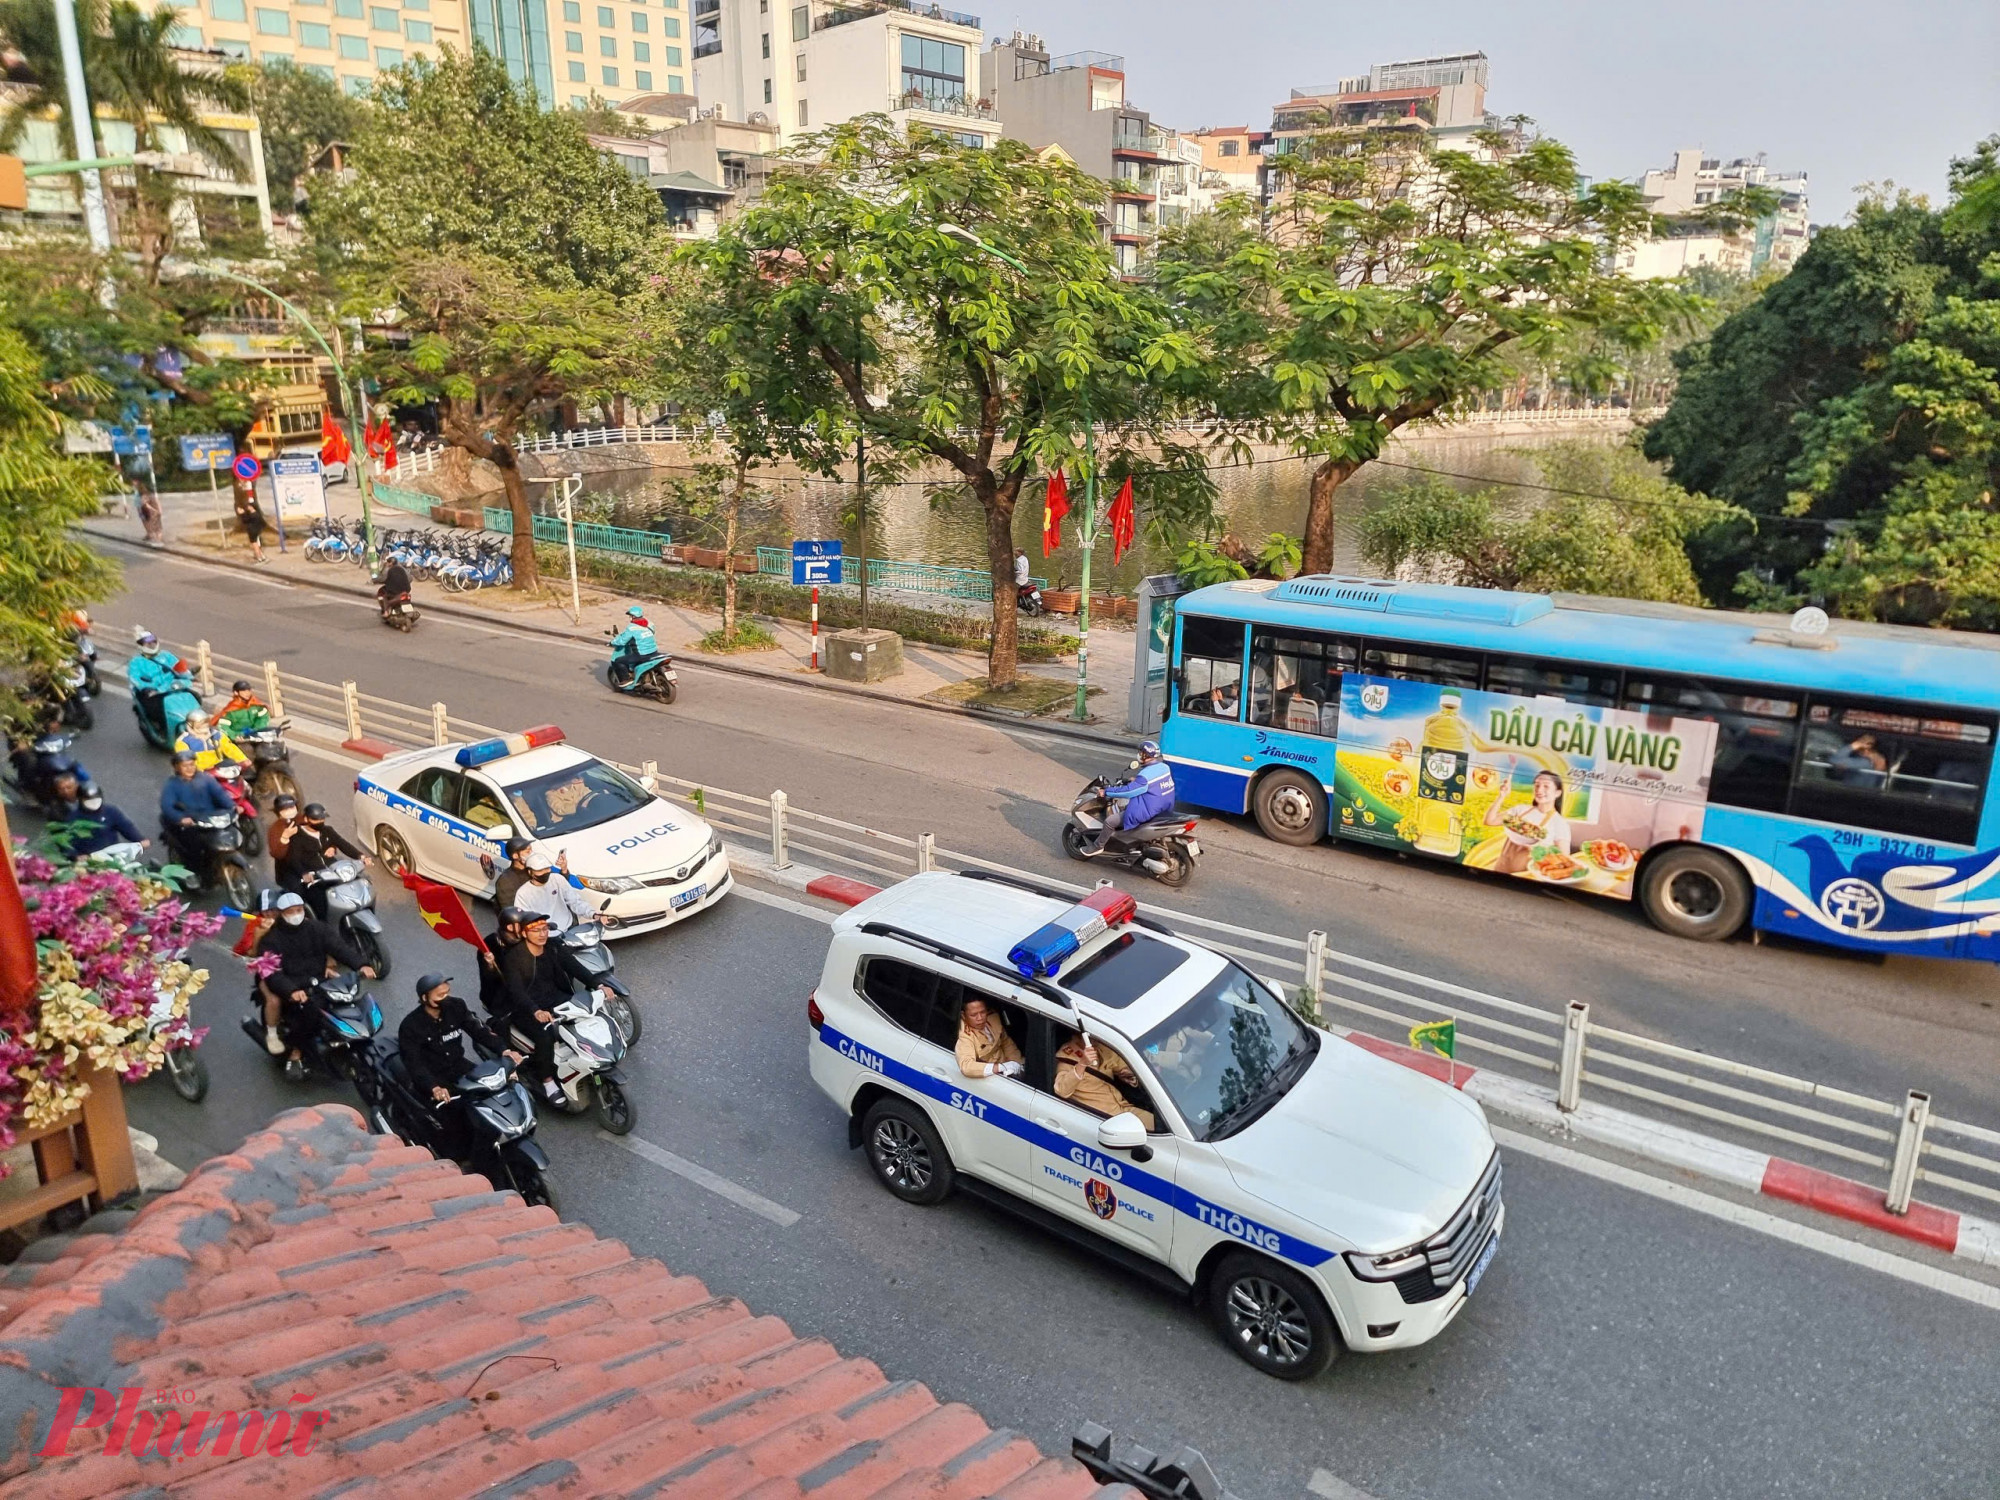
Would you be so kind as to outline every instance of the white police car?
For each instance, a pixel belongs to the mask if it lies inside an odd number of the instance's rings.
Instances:
[[[358,834],[392,870],[408,869],[476,895],[491,896],[497,874],[508,864],[503,844],[517,834],[529,838],[552,859],[564,854],[586,897],[607,919],[607,936],[623,936],[667,925],[715,904],[731,888],[733,876],[720,838],[704,820],[661,799],[609,764],[564,742],[562,730],[550,725],[491,740],[423,749],[388,757],[355,778],[354,814]]]
[[[997,877],[939,872],[913,877],[837,917],[823,974],[809,1004],[811,1075],[849,1115],[849,1137],[890,1192],[910,1203],[937,1204],[957,1183],[1199,1297],[1230,1347],[1269,1375],[1301,1380],[1323,1369],[1339,1350],[1384,1351],[1425,1343],[1456,1318],[1494,1257],[1504,1219],[1499,1156],[1480,1106],[1445,1085],[1300,1022],[1272,991],[1232,961],[1138,916],[1131,896],[1105,886],[1081,903]],[[1124,1101],[1157,1116],[1152,1129],[1129,1110],[1106,1118],[1055,1093],[1056,1052],[1081,1026],[1097,1049],[1131,1065]],[[961,1006],[981,998],[1025,1054],[1021,1076],[966,1077],[953,1057]]]

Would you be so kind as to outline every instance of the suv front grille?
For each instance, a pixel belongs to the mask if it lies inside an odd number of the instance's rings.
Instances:
[[[1399,1277],[1395,1283],[1403,1300],[1413,1305],[1443,1296],[1468,1273],[1491,1239],[1500,1213],[1502,1180],[1501,1163],[1497,1150],[1473,1192],[1438,1233],[1422,1243],[1427,1265]]]

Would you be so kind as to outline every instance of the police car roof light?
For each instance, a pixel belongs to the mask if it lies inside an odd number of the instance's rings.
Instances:
[[[1008,959],[1023,977],[1056,977],[1062,962],[1080,951],[1083,946],[1113,927],[1130,921],[1137,915],[1136,901],[1130,894],[1111,887],[1101,887],[1039,929],[1009,951]]]
[[[470,743],[460,748],[454,758],[460,767],[470,768],[535,748],[564,742],[566,736],[560,727],[551,724],[534,727],[516,734]]]

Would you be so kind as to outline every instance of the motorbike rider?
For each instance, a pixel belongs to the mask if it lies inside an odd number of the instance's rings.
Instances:
[[[373,862],[361,849],[328,825],[326,807],[315,802],[304,805],[287,841],[283,856],[276,866],[281,885],[286,889],[303,895],[317,917],[324,920],[326,913],[326,882],[308,879],[342,856],[359,861],[365,866]]]
[[[378,581],[377,595],[379,607],[385,614],[392,605],[409,597],[413,587],[410,575],[400,558],[392,554],[386,560]]]
[[[1156,742],[1148,741],[1141,745],[1137,773],[1131,780],[1105,786],[1106,807],[1103,826],[1091,847],[1091,853],[1102,852],[1118,829],[1139,826],[1170,811],[1174,804],[1176,795],[1172,774]]]
[[[451,994],[451,979],[432,972],[416,982],[417,1008],[404,1017],[397,1030],[400,1054],[417,1097],[439,1105],[453,1098],[451,1088],[467,1070],[465,1043],[470,1041],[479,1060],[502,1056],[519,1065],[524,1059],[470,1012],[464,1001]],[[463,1163],[469,1151],[460,1110],[438,1110],[437,1116],[442,1154]]]
[[[56,776],[66,772],[74,774],[80,785],[90,785],[94,781],[87,769],[67,752],[71,738],[62,724],[59,708],[49,707],[40,711],[34,733],[15,744],[10,756],[15,777],[22,789],[38,799],[47,799]]]
[[[529,875],[525,861],[528,850],[532,847],[532,840],[518,836],[506,840],[505,851],[509,860],[508,867],[497,876],[493,900],[496,909],[501,910],[511,907],[521,887],[528,881]]]
[[[174,741],[173,750],[195,753],[199,770],[210,771],[226,759],[244,767],[250,765],[250,758],[235,742],[227,731],[213,721],[205,711],[195,708],[186,715],[181,733]]]
[[[231,695],[217,715],[217,721],[224,732],[231,736],[253,733],[269,727],[271,720],[269,708],[255,692],[248,680],[237,680],[232,684]]]
[[[199,858],[190,834],[198,819],[220,814],[234,818],[238,809],[228,792],[213,775],[199,769],[194,752],[182,750],[173,753],[172,773],[163,786],[159,803],[162,827],[169,845],[180,858],[196,864]]]
[[[274,799],[272,820],[267,831],[266,844],[276,870],[281,865],[291,838],[297,827],[299,819],[298,799],[287,792]]]
[[[1040,590],[1033,585],[1031,575],[1031,564],[1024,550],[1017,549],[1014,564],[1014,580],[1018,599],[1026,601],[1032,609],[1039,609],[1042,602]]]
[[[641,606],[632,605],[625,612],[628,624],[611,640],[612,658],[609,669],[614,681],[629,684],[639,664],[660,654],[656,636]]]
[[[499,1014],[503,1010],[501,998],[505,986],[500,964],[507,952],[522,941],[522,914],[513,906],[501,906],[498,912],[498,923],[494,932],[487,936],[480,958],[480,981],[479,996],[482,1006],[489,1015]]]
[[[73,858],[83,858],[117,844],[126,843],[147,847],[150,843],[126,814],[116,806],[107,804],[98,788],[91,786],[77,791],[74,801],[60,806],[50,819],[51,825],[62,825],[73,830],[74,835],[66,845],[67,853]],[[59,793],[66,779],[74,786],[73,778],[59,778],[57,785]]]
[[[278,967],[257,981],[257,992],[263,1004],[266,1050],[273,1056],[286,1055],[285,1076],[295,1080],[305,1075],[300,1045],[316,1015],[316,985],[327,976],[329,959],[370,979],[377,975],[331,926],[308,915],[303,899],[287,890],[270,902],[277,919],[260,937],[256,950],[259,957],[277,956]]]
[[[551,940],[547,916],[537,912],[520,912],[522,941],[505,951],[499,961],[501,981],[498,1018],[527,1035],[533,1042],[532,1070],[540,1079],[544,1095],[553,1101],[561,1097],[554,1076],[554,1008],[572,997],[574,985],[562,965],[556,945]]]
[[[174,653],[163,648],[154,633],[144,627],[137,627],[134,634],[136,653],[127,664],[128,682],[135,693],[156,692],[164,696],[179,692],[193,694],[192,679],[184,663]],[[165,730],[170,739],[179,736],[182,719],[166,713]]]
[[[525,915],[540,915],[548,921],[550,936],[558,938],[576,923],[596,920],[598,914],[582,894],[575,877],[563,872],[560,879],[556,868],[543,851],[531,847],[523,857],[528,880],[517,888],[512,904]]]

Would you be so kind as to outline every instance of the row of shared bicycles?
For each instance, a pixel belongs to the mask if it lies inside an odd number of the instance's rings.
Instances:
[[[513,576],[506,542],[468,533],[435,529],[379,530],[376,541],[382,561],[399,560],[414,579],[434,581],[446,591],[461,592],[510,584]],[[361,524],[318,521],[304,545],[305,555],[310,561],[363,563],[365,544]]]

